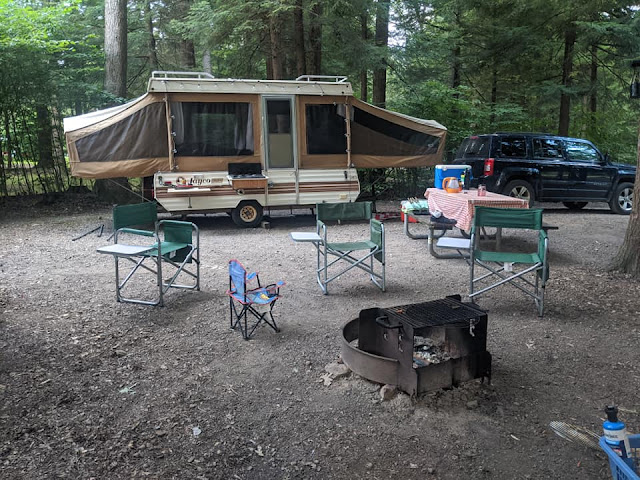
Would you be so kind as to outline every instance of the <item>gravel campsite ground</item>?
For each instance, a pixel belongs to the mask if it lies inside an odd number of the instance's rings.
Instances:
[[[227,215],[193,216],[201,232],[201,291],[170,291],[164,308],[116,303],[113,258],[95,253],[110,233],[110,208],[82,195],[46,204],[36,201],[7,202],[0,207],[0,474],[3,479],[89,478],[264,479],[601,479],[612,478],[604,453],[561,438],[550,431],[549,422],[558,420],[601,432],[604,405],[615,401],[630,431],[640,433],[640,282],[607,270],[622,241],[629,218],[611,214],[605,205],[591,205],[576,213],[555,205],[545,205],[545,221],[560,228],[550,232],[551,271],[544,318],[538,318],[533,301],[511,288],[501,288],[478,300],[489,315],[488,349],[493,357],[492,383],[474,381],[412,399],[403,393],[382,402],[378,385],[352,374],[324,385],[325,366],[339,359],[341,327],[362,309],[422,302],[468,292],[468,267],[462,259],[438,260],[428,254],[426,241],[407,238],[399,220],[387,220],[387,291],[382,293],[360,272],[349,273],[331,285],[329,296],[322,295],[314,276],[315,251],[311,245],[291,242],[290,230],[314,231],[311,211],[273,212],[269,229],[238,229]],[[229,328],[227,261],[235,257],[260,274],[263,281],[285,280],[284,297],[273,311],[282,332],[261,327],[249,342]],[[341,232],[355,237],[368,228],[363,224],[340,225]],[[377,205],[379,211],[398,211],[399,201]],[[107,227],[100,238],[97,232],[72,240],[104,223]]]

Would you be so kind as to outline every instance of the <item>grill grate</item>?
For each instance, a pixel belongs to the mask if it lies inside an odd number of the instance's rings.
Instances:
[[[415,329],[425,327],[444,326],[461,328],[476,324],[485,315],[485,312],[468,304],[464,304],[455,298],[449,297],[446,298],[422,303],[405,305],[382,309],[385,314],[391,322],[395,321],[412,327]]]

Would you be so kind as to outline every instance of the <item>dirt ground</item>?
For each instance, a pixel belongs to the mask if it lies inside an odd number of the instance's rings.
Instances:
[[[361,273],[346,274],[331,285],[329,296],[322,295],[314,277],[315,251],[311,245],[292,243],[289,231],[313,231],[315,222],[309,211],[273,213],[270,229],[237,229],[226,215],[190,217],[201,229],[202,291],[170,291],[164,308],[116,303],[114,287],[113,259],[95,252],[108,241],[111,209],[86,197],[71,197],[45,205],[37,202],[5,203],[0,212],[0,473],[2,479],[88,478],[265,479],[611,479],[605,454],[558,437],[548,427],[556,419],[601,432],[604,405],[614,402],[625,410],[620,414],[631,432],[640,432],[640,283],[606,269],[623,240],[628,218],[611,214],[605,206],[591,205],[579,213],[551,205],[545,208],[545,221],[560,227],[550,233],[551,277],[547,290],[545,317],[539,319],[532,300],[510,288],[499,289],[478,301],[489,313],[488,349],[494,358],[492,384],[474,381],[412,399],[403,394],[381,402],[380,386],[353,374],[324,385],[325,366],[339,358],[341,325],[358,316],[360,309],[422,302],[468,291],[468,267],[462,259],[439,260],[429,256],[426,241],[407,238],[398,220],[387,220],[387,292],[381,292]],[[227,261],[234,257],[260,273],[263,281],[285,279],[284,296],[274,311],[281,333],[262,327],[249,342],[229,328]],[[341,233],[357,236],[366,225],[342,225]],[[106,232],[72,239],[104,223]],[[397,212],[400,202],[392,202],[377,209]]]

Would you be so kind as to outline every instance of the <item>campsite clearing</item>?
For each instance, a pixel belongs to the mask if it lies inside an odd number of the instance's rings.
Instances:
[[[623,275],[608,273],[606,268],[621,244],[629,217],[611,214],[605,206],[591,205],[579,212],[546,207],[544,219],[560,228],[550,233],[551,273],[542,320],[530,299],[501,288],[478,302],[488,310],[488,348],[494,359],[492,384],[473,381],[412,400],[403,393],[381,402],[380,386],[351,374],[325,383],[325,366],[337,360],[341,327],[363,308],[407,304],[467,293],[468,267],[463,260],[439,260],[428,254],[426,241],[407,238],[399,221],[387,221],[387,292],[382,292],[360,273],[347,274],[335,283],[329,295],[323,295],[314,278],[315,252],[309,245],[292,243],[289,231],[314,230],[314,218],[302,209],[294,217],[275,211],[268,229],[238,229],[226,215],[192,217],[201,233],[202,290],[170,292],[163,308],[115,303],[113,260],[95,252],[110,233],[110,209],[86,196],[72,196],[47,205],[23,200],[2,204],[0,268],[0,460],[4,479],[47,478],[372,479],[480,479],[611,478],[605,455],[556,436],[547,425],[555,419],[600,431],[604,405],[615,401],[630,432],[640,432],[640,380],[638,344],[640,337],[640,283]],[[229,328],[227,261],[235,257],[268,279],[285,279],[284,297],[274,311],[281,333],[262,327],[249,342]],[[71,240],[103,223],[108,225],[102,238],[95,233]],[[377,205],[383,211],[399,210],[399,202]],[[350,232],[367,226],[343,225]]]

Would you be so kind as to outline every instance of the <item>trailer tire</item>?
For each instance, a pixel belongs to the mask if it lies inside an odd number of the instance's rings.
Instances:
[[[244,228],[253,228],[258,226],[262,220],[263,216],[263,207],[256,201],[250,200],[248,201],[241,201],[232,212],[231,215],[233,222],[238,226]]]

